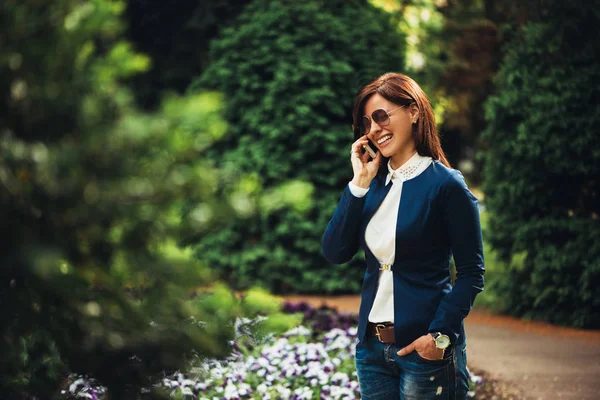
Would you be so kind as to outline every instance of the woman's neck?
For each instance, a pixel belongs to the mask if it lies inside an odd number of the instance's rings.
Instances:
[[[416,147],[412,146],[409,148],[401,150],[390,157],[391,166],[393,170],[397,169],[406,163],[409,159],[413,157],[416,152]]]

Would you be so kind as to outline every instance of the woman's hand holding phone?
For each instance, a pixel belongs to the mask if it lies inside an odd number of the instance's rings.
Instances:
[[[382,158],[381,153],[378,151],[375,158],[372,158],[368,151],[363,151],[363,146],[369,146],[369,140],[365,134],[352,144],[351,160],[354,174],[354,177],[351,183],[363,188],[368,188],[372,180],[376,175]]]

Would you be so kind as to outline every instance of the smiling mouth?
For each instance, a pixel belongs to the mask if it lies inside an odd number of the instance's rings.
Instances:
[[[380,138],[377,142],[377,144],[381,146],[386,144],[391,140],[393,135],[391,134],[390,134]]]

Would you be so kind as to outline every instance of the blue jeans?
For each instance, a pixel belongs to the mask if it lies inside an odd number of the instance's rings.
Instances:
[[[428,360],[423,358],[415,351],[405,356],[398,356],[397,351],[401,350],[395,344],[383,344],[374,336],[367,336],[364,340],[358,343],[356,349],[356,365],[362,400],[389,400],[393,399],[408,400],[466,400],[467,396],[469,375],[466,366],[466,342],[450,348],[446,352],[443,360]]]

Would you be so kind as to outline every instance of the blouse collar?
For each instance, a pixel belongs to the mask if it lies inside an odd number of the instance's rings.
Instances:
[[[425,170],[429,165],[432,158],[428,156],[421,156],[417,151],[413,156],[401,166],[395,170],[391,168],[391,159],[387,162],[388,172],[386,180],[386,187],[390,180],[395,182],[397,181],[404,182],[417,176]]]

